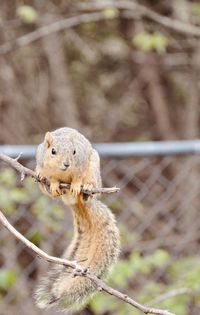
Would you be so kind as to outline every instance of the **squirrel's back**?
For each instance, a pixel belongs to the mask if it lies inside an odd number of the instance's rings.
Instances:
[[[91,143],[89,141],[85,136],[75,129],[67,127],[64,127],[57,129],[51,132],[52,136],[57,139],[57,141],[64,143],[62,144],[66,143],[62,141],[66,141],[66,137],[71,137],[71,139],[75,139],[77,145],[82,145],[86,146],[87,149],[92,149]]]

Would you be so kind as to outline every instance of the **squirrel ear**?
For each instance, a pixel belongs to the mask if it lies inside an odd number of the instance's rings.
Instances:
[[[50,132],[48,132],[45,134],[44,143],[47,148],[49,148],[50,147],[53,141],[53,140],[52,136]]]

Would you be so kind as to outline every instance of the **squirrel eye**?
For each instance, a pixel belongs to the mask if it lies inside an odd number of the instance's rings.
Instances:
[[[56,152],[55,147],[54,149],[53,147],[51,152],[53,156],[54,154],[55,156]]]
[[[74,148],[73,155],[75,155],[76,154],[76,150]]]

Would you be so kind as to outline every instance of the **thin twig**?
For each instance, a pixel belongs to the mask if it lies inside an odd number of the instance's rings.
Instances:
[[[195,294],[194,290],[187,288],[177,288],[179,289],[175,289],[160,295],[155,298],[148,303],[148,306],[154,305],[164,301],[180,295],[189,295],[194,296]]]
[[[34,171],[30,169],[25,167],[18,162],[18,158],[16,159],[14,159],[6,155],[1,153],[0,156],[0,160],[1,160],[10,165],[11,167],[15,169],[22,174],[26,175],[24,176],[29,176],[33,177],[37,181],[39,181],[39,179],[35,172]]]
[[[88,4],[86,3],[82,3],[78,6],[84,10],[101,10],[107,8],[116,8],[120,10],[128,10],[129,13],[130,11],[130,18],[146,17],[155,22],[158,23],[163,26],[183,34],[196,36],[199,37],[200,35],[200,27],[184,22],[164,16],[135,1],[125,0],[101,0],[103,1],[93,2]],[[127,16],[123,16],[127,18],[129,17]]]
[[[21,179],[23,180],[25,176],[30,176],[34,178],[37,182],[42,182],[46,184],[47,186],[49,185],[48,180],[44,179],[45,178],[40,179],[34,171],[30,169],[25,167],[21,164],[18,161],[19,157],[16,159],[14,159],[6,155],[2,154],[0,154],[0,160],[1,160],[8,164],[13,168],[17,170],[17,171],[21,173]],[[88,190],[81,188],[81,191],[83,194],[90,195],[101,193],[101,194],[108,193],[106,194],[112,193],[119,192],[120,189],[116,187],[111,187],[113,188],[96,188],[89,190]],[[64,183],[60,183],[60,188],[63,189],[63,195],[65,189],[70,189],[70,184]]]
[[[87,10],[87,6],[90,10],[93,9],[100,10],[112,7],[116,8],[120,10],[120,16],[124,18],[130,19],[130,18],[134,19],[140,17],[146,17],[159,24],[175,31],[182,34],[195,36],[200,37],[200,27],[164,16],[134,1],[129,1],[124,0],[120,1],[104,1],[91,3],[88,5],[83,3],[80,7]],[[50,34],[54,33],[77,26],[84,23],[95,22],[108,19],[105,12],[94,12],[90,13],[85,13],[72,17],[60,20],[50,24],[46,25],[13,40],[0,45],[0,54],[4,54],[8,53],[14,49],[26,46]],[[128,14],[127,14],[122,10],[128,10]],[[117,19],[117,15],[112,17]]]
[[[0,210],[0,221],[15,237],[21,241],[29,248],[41,258],[49,262],[66,266],[73,268],[76,275],[82,276],[86,277],[95,283],[99,291],[104,291],[113,296],[114,296],[136,308],[145,314],[166,315],[176,315],[166,310],[157,309],[144,306],[140,304],[128,296],[112,288],[106,284],[100,279],[89,271],[88,269],[84,269],[80,266],[74,261],[69,261],[69,260],[56,257],[48,255],[48,254],[40,249],[35,245],[27,239],[12,226]]]
[[[45,178],[40,179],[35,172],[19,163],[18,161],[19,157],[15,158],[17,159],[12,159],[12,158],[2,153],[0,153],[0,160],[8,164],[13,168],[17,170],[17,171],[21,173],[21,179],[23,180],[25,176],[30,176],[34,178],[37,182],[41,182],[41,181],[47,185],[48,186],[49,185],[48,180],[44,179]],[[120,188],[116,187],[112,187],[110,188],[96,188],[89,190],[81,188],[81,192],[84,194],[88,195],[101,194],[108,194],[112,193],[119,192]],[[70,184],[62,183],[60,183],[60,188],[62,189],[63,187],[63,194],[65,189],[70,189]]]
[[[0,54],[5,54],[13,50],[13,49],[29,45],[29,44],[38,40],[50,34],[74,27],[83,23],[95,22],[107,19],[106,15],[102,12],[96,12],[94,13],[88,13],[82,14],[72,17],[60,20],[44,26],[39,28],[32,32],[30,32],[12,41],[7,42],[4,44],[0,46]]]

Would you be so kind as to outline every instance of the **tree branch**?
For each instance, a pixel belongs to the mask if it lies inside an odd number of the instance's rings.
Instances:
[[[30,249],[41,258],[49,262],[66,266],[71,267],[74,271],[74,276],[81,276],[86,277],[92,281],[96,284],[99,291],[104,291],[111,295],[112,295],[129,304],[136,308],[145,314],[166,315],[176,315],[165,310],[157,309],[144,306],[140,304],[128,296],[110,287],[106,284],[100,279],[89,271],[89,269],[84,269],[80,266],[74,261],[69,261],[69,260],[56,257],[48,255],[47,253],[43,251],[27,239],[12,226],[0,210],[0,221],[15,237],[21,241]]]
[[[85,10],[101,10],[112,7],[116,8],[120,10],[120,14],[123,18],[132,19],[138,18],[138,16],[142,17],[146,17],[155,22],[163,26],[182,34],[195,36],[200,37],[200,27],[164,16],[134,1],[123,0],[117,1],[109,0],[95,3],[83,4],[79,5],[80,9]],[[18,38],[0,45],[0,54],[4,54],[8,53],[14,49],[29,45],[29,44],[38,40],[50,34],[54,33],[77,26],[84,23],[96,22],[108,19],[105,12],[92,12],[88,13],[85,13],[57,21],[39,28],[32,32],[30,32]],[[117,18],[117,15],[112,17],[113,18]],[[127,12],[123,11],[127,9]]]
[[[84,10],[88,9],[89,10],[101,10],[109,7],[113,7],[119,9],[126,10],[130,13],[129,18],[138,18],[138,16],[142,17],[146,17],[155,22],[158,23],[163,26],[173,30],[179,33],[196,36],[199,37],[200,35],[200,27],[193,25],[192,24],[183,22],[179,20],[170,18],[162,15],[140,4],[135,1],[123,0],[102,0],[102,1],[90,3],[89,4],[85,3],[81,4],[80,7]],[[128,14],[126,17],[128,18]]]
[[[10,41],[2,45],[0,45],[0,54],[5,54],[13,50],[13,49],[29,45],[29,44],[38,40],[50,34],[54,33],[79,25],[83,23],[87,23],[107,19],[107,18],[103,12],[97,12],[93,13],[87,13],[64,19],[49,24],[39,28],[32,32],[30,32],[12,41]]]
[[[4,161],[6,163],[16,170],[21,173],[21,179],[22,181],[25,177],[26,176],[30,176],[34,178],[37,182],[42,182],[48,186],[50,186],[48,180],[46,179],[40,179],[34,171],[30,169],[25,167],[21,164],[18,161],[18,160],[20,156],[15,159],[9,157],[9,156],[2,154],[0,154],[0,160]],[[82,194],[91,195],[99,193],[108,193],[106,194],[112,193],[119,192],[120,189],[116,187],[111,187],[113,188],[95,188],[90,190],[86,190],[82,188],[81,189]],[[70,184],[65,183],[61,183],[60,186],[61,189],[63,189],[63,194],[65,193],[64,189],[70,189]]]
[[[194,296],[195,294],[195,293],[192,289],[186,288],[178,288],[165,293],[156,297],[148,303],[148,306],[154,305],[169,299],[180,295],[189,295]]]

